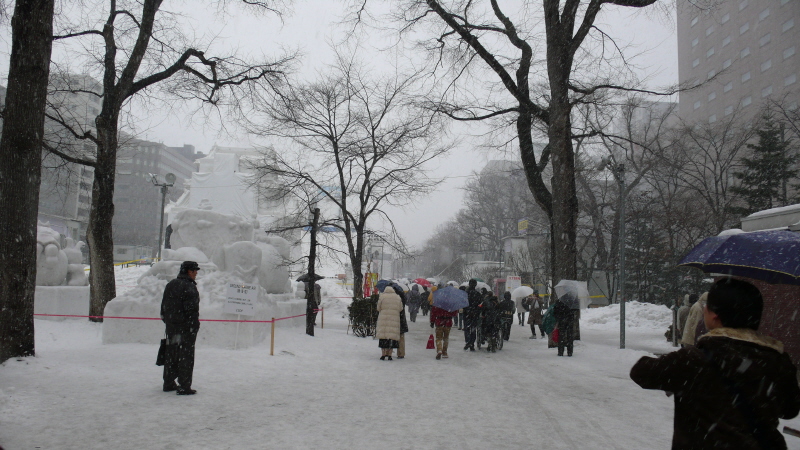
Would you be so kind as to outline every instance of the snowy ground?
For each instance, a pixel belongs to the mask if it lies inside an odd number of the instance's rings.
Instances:
[[[101,326],[79,320],[56,321],[36,320],[37,357],[5,362],[0,369],[0,445],[7,450],[34,448],[128,449],[359,448],[426,449],[430,448],[669,449],[674,405],[662,392],[642,390],[627,377],[630,367],[642,354],[670,352],[661,324],[670,311],[650,305],[628,305],[627,316],[636,326],[628,328],[627,350],[618,350],[618,331],[610,308],[584,312],[582,337],[572,358],[559,358],[543,339],[529,340],[529,328],[515,325],[504,349],[495,354],[463,352],[463,335],[453,330],[450,360],[436,361],[434,351],[424,349],[431,330],[423,316],[409,326],[406,360],[380,361],[377,341],[346,335],[346,321],[341,317],[345,302],[329,298],[324,327],[308,338],[301,329],[277,329],[274,357],[269,355],[269,343],[239,351],[198,347],[194,377],[195,396],[183,397],[161,391],[161,369],[154,364],[157,347],[138,344],[101,345]],[[800,449],[800,439],[786,436],[790,448]],[[341,292],[334,286],[328,287],[330,298]]]

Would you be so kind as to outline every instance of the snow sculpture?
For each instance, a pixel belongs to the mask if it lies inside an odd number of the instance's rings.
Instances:
[[[177,249],[164,249],[162,252],[162,260],[157,262],[136,281],[139,285],[145,277],[153,276],[161,280],[170,280],[174,278],[178,275],[181,263],[188,260],[198,262],[204,275],[216,271],[217,267],[214,263],[210,262],[206,255],[201,251],[195,247],[184,247]]]
[[[240,241],[232,244],[223,246],[213,257],[213,261],[221,271],[233,273],[245,281],[250,283],[255,282],[259,274],[262,262],[262,250],[255,243]]]
[[[187,209],[177,213],[171,223],[173,230],[171,238],[171,246],[177,249],[184,247],[195,247],[208,256],[214,257],[223,245],[239,241],[253,241],[253,224],[248,220],[235,216],[222,214],[207,210]]]
[[[67,246],[63,250],[61,246],[61,235],[46,224],[40,222],[37,228],[37,263],[36,286],[60,286],[64,285],[77,286],[87,286],[87,281],[82,262],[83,256],[80,249],[83,247],[84,243],[80,241],[76,243],[70,238],[66,239]]]
[[[67,258],[68,266],[66,280],[66,284],[70,286],[88,286],[88,280],[84,269],[82,249],[85,244],[81,241],[76,242],[71,238],[66,238],[67,248],[63,250]]]
[[[153,265],[137,282],[137,286],[109,302],[104,313],[111,316],[158,317],[165,284],[177,275],[182,261],[189,260],[197,261],[201,268],[197,280],[200,297],[200,315],[202,319],[237,319],[236,315],[224,312],[229,283],[258,285],[258,298],[254,305],[254,316],[240,318],[262,321],[275,317],[302,315],[305,310],[305,300],[294,300],[285,260],[290,256],[291,246],[285,239],[260,233],[255,240],[253,230],[258,226],[257,221],[207,210],[187,209],[176,213],[172,221],[173,232],[171,242],[174,249],[166,249],[162,252],[163,260]],[[255,323],[214,322],[201,328],[198,338],[200,344],[226,348],[244,348],[259,343],[269,336],[270,323]],[[163,325],[160,321],[110,320],[103,323],[103,343],[157,343],[163,333]],[[301,326],[304,318],[281,320],[276,326]]]

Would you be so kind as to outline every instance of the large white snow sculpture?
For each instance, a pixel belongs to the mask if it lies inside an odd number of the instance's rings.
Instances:
[[[66,239],[66,248],[62,249],[61,244],[61,235],[46,224],[39,222],[37,229],[37,259],[36,288],[34,298],[34,313],[50,315],[37,317],[58,320],[64,320],[57,315],[87,315],[89,311],[90,295],[87,280],[82,262],[83,257],[80,250],[84,244],[80,241],[76,243],[70,238]]]
[[[214,263],[218,266],[219,270],[232,273],[238,276],[243,280],[249,283],[256,282],[262,262],[262,250],[253,242],[240,241],[229,245],[225,245],[217,251],[213,258]]]
[[[186,209],[176,213],[171,222],[172,229],[171,246],[175,248],[188,247],[196,247],[206,255],[213,258],[222,246],[239,241],[253,241],[253,220],[246,220],[238,216],[221,214],[213,211],[190,209]]]

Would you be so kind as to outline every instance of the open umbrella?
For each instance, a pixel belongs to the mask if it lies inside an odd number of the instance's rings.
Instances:
[[[774,284],[785,284],[800,285],[800,233],[784,230],[769,230],[725,235],[706,238],[686,255],[678,265],[698,268],[707,273],[740,276],[759,280]]]
[[[557,298],[564,300],[567,305],[572,309],[582,309],[587,308],[591,301],[588,291],[587,284],[585,281],[568,280],[562,280],[554,287],[555,293]]]
[[[431,282],[424,278],[418,278],[412,281],[412,283],[414,283],[418,284],[422,286],[429,287],[431,286]]]
[[[451,281],[453,280],[449,281],[445,284],[452,286],[457,287],[460,285],[455,281]]]
[[[521,286],[511,291],[511,295],[513,299],[523,298],[533,294],[534,289],[528,286]]]
[[[306,282],[310,281],[310,278],[308,273],[307,273],[300,275],[296,280],[296,281],[301,282]],[[320,280],[326,278],[323,276],[315,273],[314,277],[314,281]]]
[[[437,290],[433,294],[433,305],[447,311],[455,311],[468,306],[469,305],[468,296],[466,292],[452,286],[448,286]]]

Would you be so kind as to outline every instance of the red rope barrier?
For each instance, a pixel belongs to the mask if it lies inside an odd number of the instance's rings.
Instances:
[[[116,319],[139,320],[161,320],[160,318],[144,317],[134,317],[112,316],[99,316],[77,315],[42,314],[34,314],[34,316],[57,317],[72,317],[79,318],[102,319]],[[226,319],[198,319],[202,322],[235,322],[242,323],[272,323],[274,320],[248,320]],[[279,318],[275,318],[274,321],[283,320],[305,316],[306,314],[292,316]],[[314,312],[318,312],[322,309],[315,309]]]

